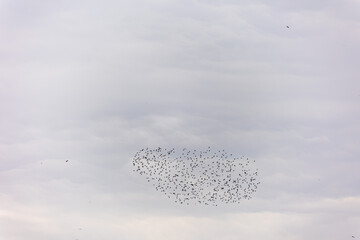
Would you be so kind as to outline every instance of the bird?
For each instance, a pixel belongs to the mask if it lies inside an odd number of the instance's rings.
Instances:
[[[69,160],[66,160],[67,163]]]
[[[186,147],[179,151],[174,148],[167,150],[166,148],[158,147],[153,149],[147,148],[143,148],[134,154],[133,161],[134,171],[145,177],[146,181],[153,185],[154,189],[164,194],[169,198],[172,199],[177,203],[189,205],[188,203],[217,206],[221,203],[227,204],[234,203],[239,203],[243,199],[251,200],[253,194],[257,191],[260,181],[255,181],[258,176],[258,169],[254,167],[255,161],[243,160],[244,156],[236,157],[231,154],[227,154],[224,149],[215,151],[209,147],[205,150],[190,150]]]
[[[289,28],[289,26],[286,26],[286,28]]]

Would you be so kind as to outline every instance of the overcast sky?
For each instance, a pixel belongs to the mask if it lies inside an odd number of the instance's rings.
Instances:
[[[181,240],[185,239],[230,240],[248,239],[257,240],[327,240],[360,238],[360,2],[356,0],[304,0],[300,1],[270,0],[144,0],[121,1],[109,0],[50,1],[0,0],[0,239],[9,240],[115,240]],[[141,147],[165,147],[203,149],[208,146],[224,149],[230,153],[256,159],[261,183],[252,200],[235,205],[213,207],[203,206],[185,206],[173,203],[131,170],[132,157]]]

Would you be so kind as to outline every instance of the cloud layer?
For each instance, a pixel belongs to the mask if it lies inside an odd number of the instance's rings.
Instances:
[[[271,1],[193,0],[175,1],[159,0],[111,1],[6,1],[0,1],[0,154],[0,238],[12,240],[67,239],[246,239],[350,239],[352,235],[360,239],[359,225],[360,193],[358,188],[360,163],[360,91],[359,72],[360,40],[360,5],[356,0],[335,1]],[[211,146],[256,159],[262,184],[252,201],[237,205],[217,207],[179,207],[154,190],[131,171],[131,160],[138,149],[159,147],[202,148]]]

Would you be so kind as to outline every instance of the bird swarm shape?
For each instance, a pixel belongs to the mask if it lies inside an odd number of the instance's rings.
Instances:
[[[223,203],[238,203],[244,199],[250,200],[256,191],[260,183],[257,179],[258,173],[258,169],[254,169],[255,160],[250,160],[243,156],[239,157],[235,157],[231,154],[226,153],[225,150],[213,150],[209,147],[205,150],[191,150],[184,148],[178,153],[174,148],[168,149],[159,147],[155,149],[148,148],[139,150],[134,156],[133,161],[134,171],[145,177],[148,182],[152,183],[156,190],[175,200],[178,204],[197,204],[212,205],[216,206]]]

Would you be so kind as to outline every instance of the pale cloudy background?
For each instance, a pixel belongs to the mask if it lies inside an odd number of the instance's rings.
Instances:
[[[240,239],[294,240],[347,239],[360,238],[360,2],[356,0],[307,0],[299,1],[271,0],[144,0],[122,1],[108,0],[50,1],[0,0],[0,240],[63,240],[68,239],[105,240]],[[260,172],[261,185],[253,200],[238,205],[215,207],[177,205],[153,189],[141,178],[133,173],[129,163],[136,150],[146,147],[224,148],[229,152],[256,159]]]

